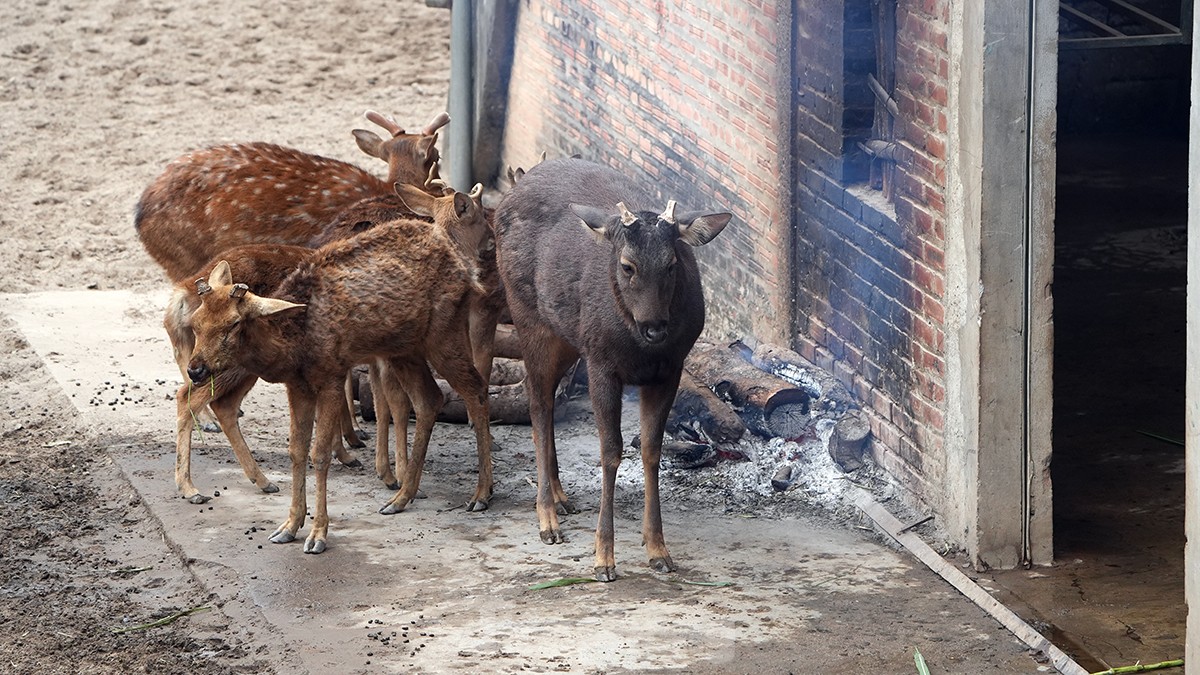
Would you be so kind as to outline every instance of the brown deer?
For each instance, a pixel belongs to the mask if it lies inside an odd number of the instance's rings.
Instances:
[[[609,168],[577,159],[547,160],[527,171],[503,199],[496,213],[498,263],[513,321],[522,341],[538,472],[537,510],[542,541],[552,545],[563,541],[556,508],[575,512],[559,480],[553,428],[554,389],[564,372],[581,354],[587,363],[590,395],[599,434],[602,488],[595,547],[595,577],[602,582],[616,579],[613,537],[613,492],[623,444],[620,432],[621,396],[624,385],[640,386],[641,452],[645,482],[643,536],[652,569],[665,573],[674,569],[662,532],[658,477],[664,428],[680,379],[684,360],[704,326],[704,303],[699,272],[691,249],[715,238],[731,219],[731,213],[703,212],[677,213],[674,200],[661,213],[648,209],[654,198],[646,187]]]
[[[260,378],[286,384],[291,412],[289,451],[292,464],[292,499],[288,517],[270,537],[276,544],[293,541],[306,518],[306,467],[310,452],[316,478],[316,500],[312,527],[304,545],[305,553],[321,553],[326,547],[328,524],[326,490],[331,444],[337,434],[337,412],[344,404],[341,382],[351,365],[384,359],[393,375],[383,379],[384,395],[390,400],[399,396],[398,383],[412,400],[418,417],[413,451],[401,489],[381,510],[382,514],[400,512],[416,495],[430,435],[443,398],[429,371],[430,362],[463,398],[475,429],[480,474],[468,510],[485,509],[492,489],[487,387],[472,363],[466,323],[471,294],[482,292],[476,280],[478,272],[462,254],[458,242],[483,241],[487,228],[478,200],[461,192],[435,199],[436,226],[411,218],[382,223],[355,237],[323,246],[269,297],[258,296],[234,278],[227,263],[218,263],[207,279],[196,282],[202,303],[191,318],[197,341],[187,374],[199,386],[231,370],[243,369]]]
[[[468,314],[469,335],[475,367],[486,383],[491,377],[496,327],[504,306],[504,295],[496,268],[494,238],[491,227],[492,211],[483,209],[489,226],[481,238],[456,236],[455,242],[461,254],[475,266],[481,291],[472,294]],[[426,218],[435,223],[443,219],[436,212],[439,201],[427,194],[397,186],[398,193],[389,198],[380,197],[364,200],[343,212],[316,242],[337,240],[369,229],[379,224],[410,214]],[[390,489],[398,489],[397,476],[404,476],[407,451],[407,427],[411,406],[406,397],[390,400],[383,396],[375,396],[376,434],[376,473]],[[369,374],[372,391],[383,391],[383,385],[379,378],[389,376],[386,361],[370,364]],[[389,462],[389,424],[394,421],[396,425],[395,473]],[[426,188],[441,189],[445,197],[455,192],[437,179],[431,179]]]
[[[257,381],[257,377],[243,369],[230,369],[200,385],[192,385],[186,371],[196,343],[190,318],[202,302],[193,284],[180,282],[175,285],[164,319],[164,324],[185,381],[177,393],[176,457],[175,480],[181,496],[195,504],[207,503],[211,497],[200,492],[192,481],[191,472],[192,431],[206,409],[210,409],[228,440],[246,476],[263,492],[273,493],[279,490],[263,473],[255,461],[240,429],[239,415],[241,403]],[[315,250],[306,247],[253,244],[230,249],[198,269],[194,277],[204,276],[222,260],[227,261],[233,275],[247,284],[252,292],[263,296],[273,292],[287,276],[313,257]],[[360,462],[335,440],[332,449],[342,463],[348,466],[361,466]],[[348,416],[339,414],[342,434],[346,436],[353,433]]]
[[[144,246],[174,281],[191,280],[213,268],[214,257],[231,247],[255,243],[314,247],[354,233],[336,228],[337,216],[356,206],[377,201],[400,205],[399,215],[410,214],[398,200],[393,186],[398,183],[426,186],[438,177],[437,131],[449,121],[442,112],[417,134],[406,133],[394,120],[368,110],[366,118],[382,127],[392,136],[387,141],[364,129],[353,131],[360,150],[389,164],[386,182],[351,164],[265,143],[217,146],[185,155],[172,162],[145,191],[136,208],[135,225]],[[188,317],[180,312],[193,310],[200,303],[191,286],[179,286],[174,293],[165,322],[184,381],[193,343]],[[207,501],[190,479],[190,423],[208,419],[207,408],[180,404],[177,428],[177,487],[193,504]],[[259,471],[237,429],[221,423],[246,473],[264,492],[277,490]],[[283,278],[270,266],[260,274],[252,270],[238,270],[240,277],[258,289],[271,289]],[[341,418],[342,435],[351,447],[364,447],[354,428],[352,400]],[[226,393],[212,382],[208,392],[191,391],[185,400],[193,402],[205,397],[226,401]],[[256,381],[252,376],[248,381],[236,380],[235,397],[239,403]],[[340,461],[354,467],[360,464],[338,444],[336,451]],[[441,186],[431,189],[441,195]],[[188,421],[189,432],[181,427]]]

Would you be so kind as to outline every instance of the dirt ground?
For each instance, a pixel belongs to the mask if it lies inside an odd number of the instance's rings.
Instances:
[[[663,579],[646,571],[636,537],[641,510],[637,462],[624,463],[618,505],[618,562],[623,580],[530,594],[531,582],[589,573],[596,492],[594,445],[586,404],[573,411],[560,446],[568,488],[586,508],[565,522],[570,545],[548,550],[537,542],[528,428],[498,429],[497,497],[492,509],[477,517],[452,508],[473,481],[467,431],[439,424],[422,505],[386,520],[374,512],[387,496],[368,470],[337,469],[330,551],[303,557],[296,547],[264,545],[264,533],[285,510],[283,497],[255,493],[245,485],[220,435],[199,439],[194,471],[201,489],[223,494],[202,508],[177,499],[171,477],[175,370],[157,325],[164,276],[141,248],[132,226],[132,209],[142,189],[170,159],[196,146],[262,139],[369,166],[349,134],[370,107],[394,114],[404,125],[422,124],[445,107],[450,14],[419,2],[278,2],[257,10],[235,1],[185,2],[15,0],[0,7],[0,233],[0,295],[0,473],[0,668],[17,672],[551,672],[913,672],[912,651],[919,646],[936,672],[1001,674],[1047,670],[1004,629],[911,559],[881,544],[829,495],[848,482],[822,467],[785,496],[763,488],[774,461],[813,459],[792,444],[758,444],[753,462],[701,472],[664,471],[664,516],[681,575]],[[243,426],[268,476],[286,477],[286,409],[279,389],[260,386],[247,402]],[[114,632],[199,606],[207,609],[153,629]],[[65,321],[70,350],[31,335]],[[137,327],[132,343],[100,335],[124,322]],[[695,586],[694,580],[732,581],[730,588]]]

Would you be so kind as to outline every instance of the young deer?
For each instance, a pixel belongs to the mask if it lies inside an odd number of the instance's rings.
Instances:
[[[663,537],[657,477],[665,424],[678,387],[685,358],[704,326],[704,304],[699,273],[691,248],[707,243],[721,232],[732,216],[728,213],[677,213],[672,200],[661,214],[647,208],[653,199],[646,187],[606,167],[575,159],[545,161],[525,173],[502,201],[496,213],[498,262],[514,324],[522,341],[538,472],[537,510],[542,541],[551,545],[563,541],[555,507],[574,512],[559,480],[553,432],[554,389],[567,367],[582,355],[587,361],[589,388],[600,439],[602,493],[596,536],[594,573],[600,582],[616,579],[613,537],[613,492],[623,444],[620,429],[622,387],[630,384],[641,387],[641,453],[645,480],[643,537],[652,568],[665,573],[674,568]]]
[[[211,409],[221,429],[225,434],[246,476],[263,492],[273,493],[279,490],[262,472],[255,461],[241,432],[239,418],[241,402],[257,381],[257,377],[243,369],[230,369],[204,383],[193,386],[186,371],[195,346],[191,317],[202,301],[194,285],[181,282],[175,285],[164,319],[164,325],[185,382],[177,392],[176,457],[175,481],[181,496],[196,504],[206,503],[211,497],[200,492],[191,479],[192,430],[206,409]],[[247,285],[257,295],[269,295],[296,269],[315,255],[315,250],[306,247],[253,244],[230,249],[200,268],[193,277],[203,276],[222,260],[227,261],[233,275]],[[332,448],[340,462],[348,466],[361,466],[360,462],[347,452],[340,441],[335,440]],[[338,417],[343,436],[348,438],[354,433],[347,409]]]
[[[479,289],[471,295],[468,314],[469,337],[475,366],[486,384],[491,376],[496,328],[499,317],[504,309],[504,296],[496,266],[494,237],[491,227],[491,210],[483,209],[488,223],[488,229],[481,233],[472,232],[470,237],[451,234],[464,260],[475,268]],[[391,401],[383,396],[375,396],[376,432],[376,473],[392,489],[398,488],[396,476],[404,476],[407,454],[407,427],[411,406],[406,397]],[[442,220],[437,213],[440,201],[426,194],[398,188],[399,193],[392,201],[368,199],[343,213],[329,230],[340,236],[349,231],[363,231],[388,220],[399,217],[404,210],[429,219],[436,224]],[[386,362],[370,364],[369,375],[372,391],[384,391],[380,378],[389,376]],[[396,425],[395,473],[389,463],[389,424],[394,421]],[[431,182],[430,186],[441,189],[444,197],[452,195],[454,191],[439,180]]]
[[[292,415],[288,450],[292,464],[292,499],[288,517],[270,537],[276,544],[293,541],[306,518],[306,463],[310,453],[316,477],[316,501],[312,527],[304,545],[305,553],[319,553],[326,549],[328,526],[326,490],[331,444],[337,432],[337,412],[344,404],[341,382],[351,365],[383,359],[393,375],[381,381],[388,401],[408,395],[416,408],[418,426],[402,487],[380,512],[397,513],[416,496],[432,427],[443,398],[428,367],[431,363],[463,398],[476,433],[480,477],[467,509],[485,509],[492,489],[487,387],[472,363],[466,323],[471,294],[482,292],[476,280],[477,272],[464,257],[458,242],[483,241],[487,228],[478,199],[460,192],[435,199],[435,226],[410,218],[380,224],[355,237],[323,246],[269,297],[256,295],[232,276],[228,263],[218,263],[208,278],[197,282],[202,304],[191,317],[197,340],[187,373],[199,385],[239,367],[265,380],[285,383]]]

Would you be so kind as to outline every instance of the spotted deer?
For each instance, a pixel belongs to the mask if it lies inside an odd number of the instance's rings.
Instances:
[[[394,120],[369,110],[365,116],[391,134],[387,141],[370,131],[358,129],[353,132],[360,150],[387,163],[388,175],[384,181],[354,165],[271,144],[255,143],[216,146],[184,155],[172,162],[144,192],[136,208],[135,226],[145,247],[173,280],[188,281],[211,269],[213,257],[232,247],[253,244],[314,247],[355,233],[338,227],[339,217],[375,202],[388,204],[392,215],[412,215],[396,197],[394,184],[419,185],[441,194],[441,186],[430,187],[438,177],[437,131],[449,121],[443,112],[416,134],[407,133]],[[177,284],[164,321],[183,379],[193,344],[188,313],[199,304],[193,288]],[[180,404],[177,426],[177,486],[184,497],[197,504],[208,500],[190,480],[190,423],[208,419],[208,408],[195,406]],[[227,412],[211,411],[223,429],[248,477],[266,492],[277,490],[260,472]],[[206,392],[190,391],[187,400],[212,399],[223,406],[231,394],[239,403],[257,379],[225,378],[233,389],[224,392],[213,382]],[[238,270],[257,288],[273,288],[279,281],[276,267],[268,266],[261,272]],[[349,401],[340,421],[343,436],[350,447],[364,447],[353,426],[353,402]],[[340,461],[354,467],[359,463],[337,443],[336,451]]]
[[[220,145],[188,153],[174,160],[144,191],[135,209],[135,228],[145,248],[173,281],[179,281],[221,252],[235,246],[255,243],[309,246],[342,211],[366,198],[393,196],[395,183],[423,186],[438,175],[437,130],[448,122],[448,115],[441,113],[417,134],[408,134],[392,120],[370,110],[365,116],[392,134],[386,141],[366,129],[353,131],[358,145],[367,154],[388,162],[388,175],[384,180],[354,165],[289,148],[262,142]]]
[[[641,455],[645,480],[643,534],[651,568],[664,573],[674,569],[662,532],[658,477],[665,424],[679,384],[684,360],[703,328],[705,315],[701,281],[692,248],[708,243],[724,229],[732,214],[719,212],[680,212],[672,200],[663,211],[651,208],[654,198],[647,186],[606,167],[574,158],[542,162],[525,173],[501,201],[496,214],[498,264],[512,318],[523,346],[538,477],[537,506],[541,540],[549,545],[563,542],[556,508],[575,512],[559,480],[553,428],[554,389],[569,365],[582,355],[587,364],[590,395],[599,434],[602,492],[595,542],[595,577],[601,581],[614,581],[613,490],[623,445],[620,431],[621,397],[625,385],[640,386]]]

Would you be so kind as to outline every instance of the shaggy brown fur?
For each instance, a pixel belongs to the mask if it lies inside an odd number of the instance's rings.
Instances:
[[[472,364],[466,318],[471,295],[482,292],[474,265],[461,254],[457,241],[483,241],[487,228],[478,201],[460,193],[434,200],[435,227],[412,218],[381,224],[355,238],[323,246],[280,285],[273,298],[263,298],[238,285],[227,264],[218,264],[206,281],[212,290],[201,295],[202,306],[191,316],[197,341],[187,374],[198,385],[239,367],[258,377],[287,385],[292,417],[289,446],[293,479],[290,515],[270,537],[276,544],[292,541],[306,520],[306,463],[311,453],[317,485],[313,524],[303,550],[311,554],[325,550],[328,526],[326,490],[331,444],[337,432],[337,410],[344,404],[341,383],[347,370],[354,364],[383,359],[393,374],[382,385],[389,402],[404,394],[412,398],[417,414],[417,430],[403,486],[380,512],[397,513],[416,496],[429,439],[442,398],[429,369],[429,363],[462,395],[475,428],[480,478],[467,509],[485,509],[492,489],[487,386]],[[313,444],[314,416],[317,428]]]

